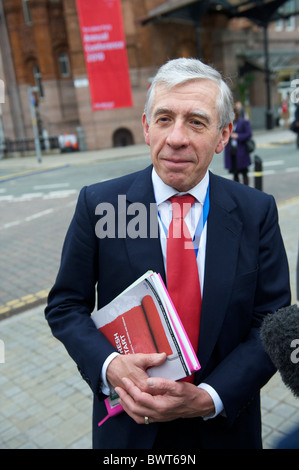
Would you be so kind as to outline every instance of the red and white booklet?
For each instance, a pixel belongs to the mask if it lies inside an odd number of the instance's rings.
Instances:
[[[148,369],[148,375],[175,380],[179,380],[191,374],[200,369],[200,364],[183,326],[160,275],[152,271],[148,271],[112,301],[91,316],[96,326],[114,346],[122,354],[165,352],[167,357],[162,365]],[[112,396],[106,402],[108,416],[116,414],[121,411],[116,399]]]

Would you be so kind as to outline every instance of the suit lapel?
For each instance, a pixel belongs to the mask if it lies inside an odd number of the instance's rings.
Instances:
[[[165,282],[165,274],[160,242],[158,228],[158,224],[157,209],[154,196],[151,174],[152,174],[152,165],[139,173],[136,179],[127,192],[127,231],[126,244],[128,255],[132,268],[136,274],[136,278],[142,275],[148,270],[152,270],[160,274]],[[140,237],[135,237],[138,232]]]
[[[201,314],[201,320],[198,355],[202,370],[198,373],[197,380],[200,380],[200,377],[209,359],[219,335],[224,319],[227,305],[229,301],[237,263],[239,242],[242,229],[242,224],[234,212],[235,204],[222,186],[221,181],[215,178],[211,173],[210,178],[210,211],[208,220],[204,286]]]

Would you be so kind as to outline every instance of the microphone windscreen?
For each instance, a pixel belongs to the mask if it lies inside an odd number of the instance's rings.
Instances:
[[[291,390],[294,395],[299,397],[299,309],[295,304],[281,309],[274,313],[267,315],[261,326],[260,333],[263,345],[271,360],[278,370],[285,385]]]

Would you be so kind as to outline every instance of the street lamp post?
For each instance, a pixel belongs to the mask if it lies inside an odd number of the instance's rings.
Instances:
[[[264,40],[265,65],[265,71],[266,93],[266,129],[268,130],[273,129],[273,115],[271,107],[271,85],[270,76],[269,61],[268,38],[268,25],[266,22],[263,26]]]
[[[2,120],[2,111],[1,102],[0,105],[0,160],[4,158],[5,141],[5,137],[4,132]]]
[[[38,130],[37,123],[36,111],[35,106],[35,99],[33,93],[34,91],[38,91],[38,87],[28,87],[28,95],[30,106],[31,117],[33,130],[35,146],[37,158],[38,162],[41,163],[42,161],[41,153],[41,149]]]

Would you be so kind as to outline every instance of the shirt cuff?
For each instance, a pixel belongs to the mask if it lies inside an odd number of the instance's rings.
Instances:
[[[102,382],[101,385],[101,389],[102,393],[108,396],[110,395],[111,389],[106,377],[106,372],[109,365],[112,360],[120,354],[116,352],[113,352],[107,357],[103,365],[101,375]]]
[[[217,393],[214,388],[209,385],[205,383],[198,384],[198,387],[206,391],[211,397],[214,403],[215,408],[215,412],[211,414],[202,418],[205,420],[213,418],[224,411],[224,407],[222,401]],[[109,365],[112,360],[120,354],[116,352],[113,352],[108,356],[103,365],[101,374],[102,382],[101,390],[103,394],[109,396],[111,391],[111,387],[110,387],[106,377],[106,372]]]
[[[213,418],[224,411],[224,407],[222,401],[217,393],[214,388],[209,385],[205,383],[198,384],[198,388],[205,390],[211,397],[214,403],[215,408],[215,412],[205,416],[202,418],[205,420]]]

